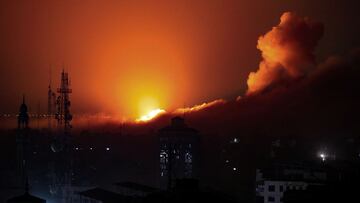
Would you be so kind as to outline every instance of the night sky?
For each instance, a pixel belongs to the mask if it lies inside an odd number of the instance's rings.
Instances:
[[[73,92],[71,96],[74,114],[93,114],[100,113],[132,119],[136,118],[156,108],[172,111],[181,107],[194,105],[219,99],[234,100],[238,96],[244,96],[248,90],[247,82],[249,73],[258,71],[260,61],[264,61],[261,48],[257,49],[259,37],[271,31],[273,27],[279,25],[280,19],[284,12],[291,11],[294,16],[295,21],[309,19],[319,27],[314,35],[309,35],[313,40],[305,40],[305,47],[309,48],[308,53],[300,44],[302,39],[289,44],[294,53],[304,53],[305,59],[290,56],[286,62],[305,61],[302,65],[325,66],[332,62],[323,62],[332,56],[345,56],[360,46],[360,28],[359,3],[355,1],[314,0],[290,1],[283,0],[265,1],[256,0],[248,1],[241,0],[227,1],[36,1],[0,1],[0,113],[16,113],[24,92],[31,111],[36,111],[38,101],[45,113],[47,100],[47,88],[49,81],[49,67],[51,66],[54,90],[58,85],[62,67],[70,73]],[[281,83],[305,77],[309,72],[307,68],[294,77],[284,77]],[[304,84],[315,84],[310,81]],[[256,108],[254,104],[248,108]],[[309,88],[313,85],[303,85]]]
[[[0,0],[0,163],[0,201],[14,195],[27,186],[31,194],[44,198],[51,202],[67,196],[78,196],[78,192],[94,186],[108,188],[114,182],[130,181],[159,188],[162,176],[169,181],[168,190],[155,192],[145,198],[136,197],[136,201],[151,199],[163,193],[168,201],[171,196],[178,197],[217,193],[229,200],[235,198],[240,202],[254,202],[262,191],[271,191],[272,184],[285,186],[266,194],[280,194],[278,199],[285,202],[287,189],[311,198],[322,194],[333,201],[333,196],[350,197],[359,182],[360,132],[359,123],[360,105],[360,3],[355,0],[120,0]],[[60,75],[68,72],[71,81],[70,112],[66,95],[61,96],[48,116],[48,85],[55,92],[60,85]],[[293,181],[281,176],[276,167],[276,176],[259,180],[259,169],[264,169],[264,175],[271,174],[267,169],[278,164],[285,171],[288,164]],[[322,175],[317,169],[325,170],[324,179],[315,180]],[[300,165],[305,167],[302,181]],[[24,94],[27,108],[21,104]],[[59,91],[68,92],[65,84]],[[296,184],[304,185],[300,193]],[[188,177],[199,180],[187,182]],[[270,195],[263,200],[271,201]],[[309,186],[323,187],[319,190]],[[183,171],[183,175],[174,174]]]

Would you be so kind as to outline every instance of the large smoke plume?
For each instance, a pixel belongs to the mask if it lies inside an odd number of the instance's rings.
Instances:
[[[279,25],[273,27],[271,31],[260,37],[258,41],[257,47],[262,53],[263,60],[260,63],[258,70],[250,73],[247,82],[248,87],[247,94],[260,92],[275,86],[286,83],[305,76],[315,68],[315,58],[313,53],[316,46],[323,34],[323,25],[319,23],[311,21],[307,18],[302,18],[295,14],[290,12],[286,12],[281,16]]]

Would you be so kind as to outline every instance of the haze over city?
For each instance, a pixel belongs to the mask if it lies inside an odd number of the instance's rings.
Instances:
[[[348,1],[343,2],[331,1],[305,1],[299,2],[277,1],[198,1],[194,2],[180,1],[161,1],[157,2],[147,1],[134,2],[126,1],[109,1],[102,3],[95,1],[59,1],[28,1],[24,2],[5,1],[1,2],[1,23],[2,27],[1,42],[1,80],[5,85],[1,86],[1,98],[0,113],[16,113],[17,105],[23,93],[27,95],[30,108],[34,112],[39,102],[46,113],[46,93],[49,80],[49,70],[50,66],[54,85],[59,82],[58,73],[64,68],[71,73],[72,87],[76,93],[72,96],[74,100],[72,109],[75,114],[95,114],[100,113],[133,120],[157,108],[171,111],[183,107],[189,107],[218,99],[233,99],[239,96],[243,96],[247,89],[247,79],[250,72],[256,71],[261,60],[261,53],[257,48],[257,39],[279,22],[279,18],[285,11],[293,11],[301,16],[307,17],[325,25],[325,31],[313,52],[318,63],[333,55],[341,55],[350,51],[359,44],[358,33],[358,26],[351,26],[352,32],[344,32],[349,28],[348,21],[355,25],[359,23],[355,3]]]

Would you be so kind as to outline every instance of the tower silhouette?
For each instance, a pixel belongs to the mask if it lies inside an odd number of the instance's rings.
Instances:
[[[48,130],[51,131],[52,129],[52,119],[54,115],[55,111],[56,101],[56,95],[54,91],[53,93],[52,86],[51,69],[50,67],[49,75],[49,79],[48,94],[48,107],[47,112],[48,126]]]
[[[23,95],[23,100],[21,106],[20,104],[18,119],[18,129],[24,129],[28,128],[29,121],[28,110],[27,105],[25,103],[25,95]]]
[[[61,74],[61,82],[60,86],[57,90],[57,93],[59,93],[59,95],[56,102],[57,106],[57,109],[56,118],[58,122],[58,127],[63,127],[64,133],[64,134],[68,134],[71,128],[71,124],[72,116],[70,112],[70,108],[71,104],[69,96],[69,94],[73,92],[70,88],[70,81],[68,75],[68,73],[64,71],[64,68]]]
[[[57,131],[52,144],[51,145],[51,149],[53,152],[53,158],[51,180],[50,193],[60,199],[60,202],[72,202],[72,168],[72,149],[73,149],[71,141],[71,124],[72,116],[70,112],[70,106],[71,104],[69,95],[72,91],[70,88],[70,82],[69,78],[68,73],[63,70],[61,74],[61,81],[60,86],[57,90],[58,96],[56,100],[56,109],[55,118],[57,121]]]
[[[27,176],[26,172],[27,170],[27,156],[26,158],[27,153],[26,153],[28,145],[28,130],[29,118],[27,105],[25,103],[25,97],[23,94],[23,100],[21,105],[20,105],[18,117],[18,126],[16,135],[17,155],[17,167],[19,176],[19,183],[21,188],[26,188],[26,184]]]

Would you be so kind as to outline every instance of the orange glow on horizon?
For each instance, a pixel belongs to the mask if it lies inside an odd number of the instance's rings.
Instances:
[[[185,104],[198,104],[213,98],[231,94],[238,89],[238,75],[249,72],[238,67],[250,67],[248,60],[238,60],[243,53],[248,54],[250,45],[240,47],[251,32],[244,32],[242,28],[251,24],[242,15],[241,6],[235,6],[230,1],[226,6],[221,2],[193,2],[190,7],[186,1],[165,1],[159,4],[151,1],[114,1],[103,3],[91,0],[84,3],[66,3],[62,1],[48,1],[40,3],[18,2],[9,1],[1,20],[7,33],[1,50],[10,55],[3,65],[6,76],[2,74],[3,82],[9,84],[9,91],[4,92],[2,111],[18,111],[16,92],[31,92],[30,99],[46,103],[48,95],[39,89],[48,87],[48,73],[50,64],[53,81],[53,88],[57,88],[59,83],[59,74],[64,66],[69,73],[72,81],[71,110],[73,114],[96,115],[100,114],[132,121],[156,108],[165,109],[170,112]],[[156,104],[146,107],[139,107],[145,98],[150,97],[156,100]],[[36,25],[36,29],[28,29],[31,24]]]
[[[152,110],[145,115],[144,115],[139,118],[135,120],[138,122],[145,122],[151,120],[156,117],[166,112],[165,110],[161,109],[157,108],[159,109],[156,109]]]

